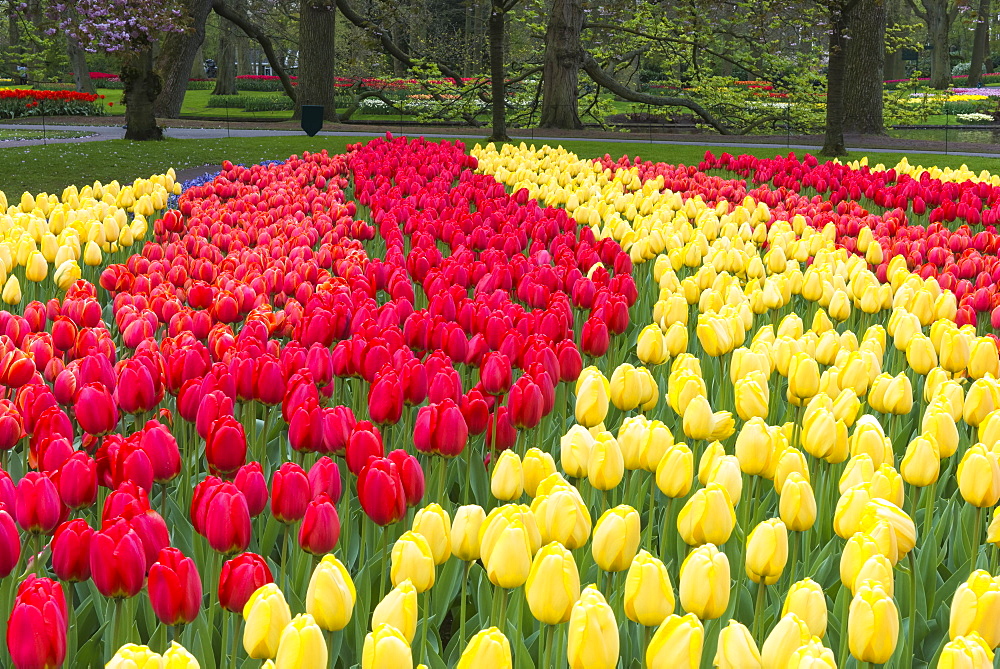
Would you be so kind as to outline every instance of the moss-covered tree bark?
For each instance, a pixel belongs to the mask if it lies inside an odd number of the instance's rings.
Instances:
[[[886,0],[861,0],[850,14],[848,22],[848,36],[846,48],[846,64],[844,88],[844,112],[843,127],[846,134],[878,135],[884,133],[883,110],[883,90],[885,75],[885,36],[887,17]]]
[[[126,109],[125,117],[126,127],[125,140],[146,141],[159,140],[163,138],[162,129],[158,126],[154,110],[154,103],[162,88],[162,82],[159,75],[153,70],[153,58],[151,46],[123,58],[120,78],[123,84]]]
[[[580,37],[584,22],[583,0],[554,0],[550,14],[545,37],[545,49],[542,88],[542,110],[540,128],[577,129],[582,127],[578,109],[578,94],[579,72],[583,57]]]
[[[211,10],[212,0],[187,0],[186,11],[190,19],[189,30],[166,34],[161,41],[154,67],[162,80],[162,89],[154,104],[155,114],[162,118],[179,118],[191,73],[193,63],[204,41],[207,18]]]
[[[301,118],[301,105],[322,105],[324,109],[324,119],[333,121],[337,120],[334,71],[335,62],[336,6],[335,0],[300,0],[299,40],[299,67],[295,118]]]

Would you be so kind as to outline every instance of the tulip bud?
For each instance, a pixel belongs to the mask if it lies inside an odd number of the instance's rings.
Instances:
[[[380,625],[385,624],[400,632],[407,644],[411,643],[416,630],[417,618],[417,591],[412,582],[403,581],[387,594],[375,608],[372,615],[372,629],[378,629]]]
[[[59,583],[48,578],[40,578],[32,574],[18,585],[7,627],[6,644],[11,664],[14,669],[24,669],[38,667],[61,667],[65,659],[68,616],[67,606],[62,587]]]
[[[392,625],[384,623],[377,624],[373,622],[373,631],[366,635],[363,648],[361,665],[362,669],[380,669],[384,667],[389,667],[403,669],[412,669],[413,665],[412,653],[409,639]]]
[[[194,561],[175,548],[167,547],[159,552],[158,560],[149,568],[148,591],[151,606],[158,619],[165,625],[172,626],[191,623],[200,613],[202,598],[202,583]]]
[[[324,492],[315,497],[307,506],[306,511],[299,529],[298,540],[299,546],[305,551],[313,555],[321,555],[331,552],[335,547],[338,541],[341,527],[337,511],[328,495]]]
[[[555,625],[568,621],[574,605],[580,596],[580,582],[576,564],[571,552],[555,541],[541,548],[534,558],[528,578],[525,584],[525,593],[528,604],[533,616],[543,624]]]
[[[976,444],[967,450],[959,464],[957,471],[958,486],[963,498],[968,503],[977,507],[990,507],[996,505],[1000,497],[1000,465],[996,454],[987,450],[983,444]]]
[[[446,562],[451,555],[451,521],[446,511],[439,504],[431,504],[417,511],[412,524],[413,531],[423,536],[427,541],[432,553],[435,565],[440,565]]]
[[[812,636],[823,638],[827,627],[827,606],[826,597],[820,585],[811,579],[807,578],[792,585],[789,589],[781,613],[782,617],[790,613],[794,613],[805,622]]]
[[[502,632],[495,626],[479,632],[471,638],[460,658],[457,669],[476,669],[480,667],[489,667],[499,669],[511,669],[513,661],[509,642]]]
[[[731,535],[736,523],[735,511],[727,490],[719,483],[709,483],[706,487],[698,490],[687,501],[678,514],[677,527],[679,533],[686,543],[693,546],[705,544],[723,545]]]
[[[93,535],[90,545],[90,568],[94,583],[100,593],[106,597],[122,598],[135,596],[141,589],[145,578],[146,566],[145,552],[139,535],[123,520],[118,520]]]
[[[539,495],[531,505],[532,513],[536,519],[543,543],[555,541],[572,550],[582,548],[590,538],[592,523],[590,514],[577,489],[565,483],[554,488],[547,494]]]
[[[610,399],[610,385],[607,379],[596,369],[592,372],[583,371],[577,382],[575,416],[578,423],[585,427],[592,427],[602,423],[607,415]]]
[[[631,620],[648,627],[659,626],[673,612],[675,603],[674,595],[668,572],[662,562],[644,550],[640,550],[632,562],[626,577],[624,601],[624,610],[627,617]]]
[[[342,563],[334,555],[326,555],[317,565],[310,580],[305,601],[307,612],[312,615],[320,627],[328,631],[337,631],[343,629],[350,622],[356,600],[356,590],[350,575]]]
[[[977,632],[990,648],[996,648],[1000,643],[1000,584],[985,570],[977,570],[971,574],[967,580],[959,585],[953,598],[950,610],[949,635],[952,640]]]
[[[430,546],[424,536],[414,531],[407,531],[394,543],[391,553],[391,577],[394,587],[406,580],[410,581],[418,592],[423,592],[431,588],[435,581],[435,565]]]
[[[459,559],[467,562],[479,559],[480,555],[480,530],[486,517],[485,511],[477,505],[466,505],[458,508],[455,512],[455,516],[450,529],[451,553]]]
[[[605,571],[614,572],[623,571],[629,567],[637,552],[640,539],[641,524],[639,514],[629,505],[620,505],[604,512],[598,521],[594,529],[592,544],[592,555],[599,568]]]
[[[624,460],[621,450],[617,441],[611,433],[603,431],[598,433],[590,450],[587,466],[587,475],[591,486],[598,490],[611,490],[620,483],[624,475]]]
[[[223,563],[220,573],[218,591],[219,604],[226,610],[236,613],[242,613],[245,606],[253,593],[266,584],[273,582],[273,578],[265,560],[255,553],[243,553]]]
[[[676,443],[667,447],[656,468],[656,485],[661,492],[668,497],[674,499],[686,496],[690,491],[693,481],[694,474],[693,470],[694,464],[693,454],[688,446],[682,443]]]
[[[925,433],[914,438],[908,445],[900,467],[900,472],[905,482],[916,487],[924,487],[935,483],[939,477],[941,455],[937,440],[931,433]]]
[[[597,588],[591,585],[584,590],[579,599],[573,607],[569,623],[567,646],[567,655],[570,669],[612,669],[617,666],[619,659],[619,632],[613,611]]]
[[[704,544],[691,551],[680,567],[679,596],[682,608],[686,611],[694,613],[703,621],[720,617],[728,607],[730,594],[730,565],[727,557],[712,544]]]
[[[772,518],[764,521],[757,525],[751,532],[747,540],[746,559],[745,567],[747,575],[755,582],[769,585],[777,582],[784,568],[788,558],[788,539],[786,526],[781,520]]]
[[[499,455],[491,477],[491,493],[498,499],[504,501],[512,501],[520,498],[523,492],[524,482],[522,463],[517,453],[511,450],[506,450]]]
[[[867,581],[859,587],[851,602],[848,615],[847,630],[850,653],[859,661],[880,664],[887,662],[895,650],[899,629],[899,613],[893,600],[880,585],[872,581]]]
[[[524,491],[531,497],[535,497],[538,485],[546,477],[556,472],[555,462],[550,454],[532,446],[526,453],[522,461],[522,468],[524,483]]]
[[[787,667],[792,654],[801,646],[809,642],[811,635],[805,622],[794,613],[788,613],[783,615],[767,637],[761,647],[761,658],[763,667]]]
[[[810,529],[815,523],[817,512],[816,502],[813,490],[808,480],[801,474],[797,472],[791,472],[785,480],[779,498],[779,515],[789,530],[802,532]]]
[[[681,615],[669,615],[657,629],[646,650],[646,667],[653,669],[697,669],[700,665],[702,656],[704,639],[704,628],[700,620],[693,614]]]
[[[275,669],[295,669],[301,667],[326,667],[329,655],[322,629],[317,624],[314,618],[309,613],[296,615],[287,626],[281,631],[275,661]]]
[[[291,621],[291,612],[280,589],[273,583],[268,583],[253,593],[244,607],[243,616],[246,622],[243,635],[243,645],[249,657],[256,659],[275,659],[282,632]]]
[[[966,636],[959,636],[944,645],[937,666],[941,669],[988,669],[994,667],[994,653],[982,637],[976,633],[972,633]]]
[[[714,665],[720,669],[762,669],[760,653],[750,632],[745,626],[735,620],[731,620],[728,626],[720,631]]]
[[[506,523],[497,523],[495,528],[490,527],[489,519],[484,524],[480,532],[483,562],[490,580],[494,585],[509,589],[519,587],[525,583],[530,572],[533,554],[531,533],[526,524],[526,519],[520,514],[509,516]],[[529,511],[526,516],[531,516]]]
[[[163,658],[148,647],[129,643],[119,648],[105,669],[158,669],[163,666]]]

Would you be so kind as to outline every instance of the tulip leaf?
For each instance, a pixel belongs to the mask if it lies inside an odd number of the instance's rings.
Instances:
[[[439,620],[444,620],[447,613],[455,599],[459,590],[461,579],[464,575],[465,563],[456,559],[449,559],[441,569],[432,592],[434,615]]]
[[[106,623],[100,625],[93,635],[84,644],[78,648],[75,655],[72,659],[74,666],[87,667],[102,666],[101,656],[104,646],[104,642],[106,638],[105,632],[107,625]]]

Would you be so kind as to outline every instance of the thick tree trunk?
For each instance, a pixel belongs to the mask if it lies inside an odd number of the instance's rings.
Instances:
[[[205,61],[203,52],[204,42],[203,42],[196,52],[192,63],[190,75],[190,79],[207,79],[207,74],[205,68],[204,61]]]
[[[584,21],[583,0],[554,0],[545,36],[545,51],[543,76],[541,128],[578,129],[582,127],[578,111],[578,93],[579,71],[583,57],[580,37]]]
[[[301,0],[299,28],[299,68],[295,118],[301,118],[301,105],[324,105],[324,119],[337,121],[334,71],[335,61],[336,5],[334,0]]]
[[[886,54],[885,67],[884,75],[886,80],[898,80],[906,78],[905,63],[904,63],[902,50],[897,50]]]
[[[204,41],[207,18],[212,6],[212,0],[186,0],[186,13],[190,18],[190,29],[183,32],[168,32],[161,41],[161,47],[155,61],[155,68],[162,79],[163,85],[154,105],[154,111],[157,116],[164,118],[179,118],[195,58]]]
[[[9,59],[7,65],[8,74],[19,83],[25,83],[21,79],[21,75],[18,68],[21,64],[21,58],[20,54],[22,49],[20,42],[20,18],[17,10],[19,3],[15,0],[8,0],[7,7],[7,21],[9,49],[8,48]]]
[[[844,81],[846,66],[846,43],[847,19],[842,7],[838,4],[832,8],[829,32],[829,56],[827,80],[827,101],[824,145],[819,153],[824,156],[842,156],[847,154],[844,139]]]
[[[218,56],[216,82],[212,95],[237,95],[236,70],[236,51],[237,29],[235,25],[226,19],[220,18],[220,25],[218,45]]]
[[[73,38],[67,37],[67,51],[73,76],[75,87],[78,92],[88,93],[92,94],[96,93],[96,88],[90,74],[87,62],[86,53]]]
[[[162,129],[158,127],[154,111],[154,103],[162,88],[162,82],[159,75],[153,70],[153,58],[151,49],[147,49],[123,60],[120,78],[123,83],[124,89],[126,130],[125,139],[140,141],[159,140],[163,138]]]
[[[494,4],[489,19],[489,37],[492,105],[492,134],[489,141],[509,141],[506,123],[506,101],[504,55],[505,20],[505,13]]]
[[[948,0],[925,0],[926,19],[931,46],[931,60],[930,87],[937,89],[946,89],[951,81],[951,67],[949,33],[951,21],[949,13]]]
[[[883,116],[883,89],[885,61],[885,34],[887,17],[885,0],[861,0],[852,11],[848,23],[848,37],[846,49],[846,63],[844,93],[844,132],[851,134],[879,135],[884,133]]]
[[[991,14],[991,0],[980,0],[976,25],[974,35],[973,47],[969,72],[966,82],[966,86],[973,88],[980,86],[983,67],[988,51]]]

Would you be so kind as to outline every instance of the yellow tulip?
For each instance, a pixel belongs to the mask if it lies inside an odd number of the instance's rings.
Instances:
[[[392,589],[376,606],[372,614],[372,628],[377,631],[381,625],[385,625],[401,634],[407,644],[411,644],[416,630],[417,619],[418,593],[411,581],[403,581]]]
[[[618,431],[617,442],[620,448],[625,469],[632,471],[642,468],[645,454],[649,444],[651,434],[649,421],[642,415],[626,417]]]
[[[1000,643],[1000,583],[984,570],[977,570],[972,573],[967,580],[958,586],[950,607],[949,635],[952,640],[977,632],[985,641],[989,648],[996,648]]]
[[[612,610],[601,593],[592,585],[584,589],[578,601],[574,604],[570,619],[567,643],[567,656],[570,669],[612,669],[617,666],[619,659],[619,636],[618,627]]]
[[[988,450],[981,444],[976,444],[967,450],[959,464],[957,471],[957,479],[960,492],[967,503],[977,507],[988,507],[995,506],[1000,498],[1000,465],[996,454]]]
[[[940,472],[940,449],[937,441],[933,434],[925,433],[914,438],[908,445],[901,464],[900,472],[904,481],[910,485],[917,487],[924,487],[935,483],[938,479]]]
[[[979,337],[972,346],[968,363],[968,373],[971,378],[978,379],[990,375],[995,378],[1000,376],[1000,356],[996,344],[988,337]]]
[[[727,557],[712,544],[706,544],[693,549],[682,563],[679,574],[679,597],[682,608],[686,611],[693,613],[703,620],[707,620],[720,617],[728,607],[730,594],[730,565]]]
[[[126,644],[119,648],[105,668],[110,669],[163,669],[163,658],[148,647],[135,644]]]
[[[816,637],[823,638],[827,627],[827,601],[822,587],[812,579],[806,578],[792,585],[789,589],[785,599],[781,613],[782,617],[790,613],[794,613],[805,622],[811,634]]]
[[[591,450],[587,465],[587,476],[592,487],[598,490],[611,490],[620,483],[624,475],[624,457],[617,441],[611,433],[605,431],[597,434]]]
[[[765,418],[769,410],[769,388],[764,373],[760,371],[754,371],[736,382],[734,388],[734,400],[737,413],[742,420],[749,420],[753,418]]]
[[[101,264],[102,258],[101,248],[93,241],[88,241],[84,250],[83,258],[86,265],[91,266],[96,266]]]
[[[783,571],[788,559],[788,541],[787,528],[781,520],[772,518],[764,521],[759,524],[751,531],[747,540],[745,568],[749,578],[755,582],[769,585],[776,582]]]
[[[560,439],[560,450],[561,466],[568,476],[578,478],[587,477],[587,466],[594,443],[594,438],[587,429],[581,425],[575,425]]]
[[[59,289],[65,291],[81,278],[81,269],[76,261],[72,259],[67,259],[57,266],[53,276],[53,281]]]
[[[637,552],[640,539],[641,524],[638,512],[628,505],[620,505],[604,512],[594,527],[592,543],[592,554],[596,563],[600,569],[610,572],[623,571],[629,567]]]
[[[887,662],[895,650],[899,629],[899,613],[893,600],[880,585],[871,581],[867,581],[859,587],[851,602],[849,609],[847,629],[849,648],[853,657],[860,661],[878,664]]]
[[[483,559],[489,579],[495,585],[509,589],[519,587],[525,583],[529,575],[534,553],[529,532],[521,516],[511,517],[509,524],[502,528],[488,544],[484,537],[483,546]]]
[[[808,480],[801,474],[797,472],[791,472],[785,480],[779,495],[779,516],[789,530],[801,532],[811,529],[815,522],[817,514],[817,507],[814,492]]]
[[[778,458],[774,473],[773,482],[776,491],[780,496],[784,491],[784,486],[793,473],[798,475],[803,480],[808,483],[810,479],[808,464],[803,452],[790,447],[785,447]]]
[[[272,659],[276,656],[282,631],[291,621],[290,609],[280,589],[273,583],[269,583],[256,590],[251,596],[244,607],[243,616],[246,622],[243,637],[243,645],[250,658],[257,659]]]
[[[903,480],[899,473],[889,464],[883,464],[872,473],[869,490],[872,497],[887,500],[900,508],[903,504],[904,499]]]
[[[460,507],[456,510],[450,533],[451,547],[451,553],[460,560],[467,561],[477,560],[480,556],[480,530],[486,517],[485,511],[477,505],[467,505]]]
[[[704,628],[700,620],[691,613],[683,616],[669,614],[658,628],[650,641],[645,654],[645,666],[649,669],[697,669],[700,665],[703,650],[704,636]]]
[[[665,424],[658,420],[648,421],[648,437],[646,445],[641,454],[641,467],[649,472],[655,473],[663,456],[670,446],[674,444],[673,434]]]
[[[818,392],[820,378],[819,369],[815,360],[804,352],[793,355],[790,361],[788,371],[788,400],[797,406],[801,406]]]
[[[885,554],[877,553],[869,557],[860,566],[850,588],[852,595],[857,593],[859,587],[865,583],[878,583],[890,597],[894,595],[894,571],[892,562]]]
[[[971,350],[970,336],[956,329],[943,332],[939,348],[939,356],[941,367],[947,371],[954,373],[962,371],[969,365]]]
[[[964,636],[959,636],[948,642],[943,648],[937,665],[939,669],[991,669],[994,665],[994,653],[982,637],[975,633]]]
[[[640,376],[637,369],[629,363],[623,363],[615,369],[610,380],[610,400],[620,411],[629,411],[638,407],[641,402],[642,392]]]
[[[418,592],[423,592],[431,588],[435,581],[435,561],[430,545],[424,536],[414,531],[405,531],[394,544],[391,551],[391,567],[390,574],[393,585],[397,586],[405,580],[411,581]]]
[[[846,457],[848,446],[847,426],[842,420],[838,420],[833,411],[826,409],[819,409],[809,416],[804,417],[800,437],[803,449],[812,456],[833,463],[842,462]]]
[[[598,372],[585,376],[581,375],[577,388],[577,396],[575,410],[575,416],[578,423],[585,427],[592,427],[603,422],[608,412],[610,397],[609,382]]]
[[[7,280],[0,296],[4,302],[9,305],[15,305],[20,303],[22,295],[20,285],[16,275],[10,275]]]
[[[479,632],[471,638],[460,658],[457,669],[477,669],[482,668],[511,669],[513,660],[509,643],[505,635],[495,626]]]
[[[832,650],[824,646],[819,638],[813,637],[810,641],[796,649],[789,658],[786,666],[790,669],[837,669],[836,659]],[[881,249],[879,245],[874,245],[870,248]]]
[[[704,396],[696,395],[689,402],[683,414],[682,426],[686,437],[697,440],[720,440],[728,438],[734,431],[735,422],[730,412],[726,411],[713,412],[708,400]]]
[[[200,665],[197,659],[185,648],[175,641],[172,641],[170,648],[165,651],[163,655],[163,669],[200,669]]]
[[[763,667],[786,667],[791,657],[797,649],[809,642],[812,637],[808,626],[796,613],[786,613],[781,618],[764,641],[761,647],[761,658]]]
[[[875,467],[879,467],[885,462],[891,463],[894,459],[891,442],[885,434],[881,425],[873,415],[867,414],[858,419],[850,439],[850,452],[853,457],[864,452],[871,457]]]
[[[938,364],[937,355],[932,342],[930,338],[920,333],[916,333],[911,338],[906,347],[906,358],[909,365],[917,374],[925,375]]]
[[[307,613],[311,614],[320,627],[329,631],[341,630],[350,622],[356,600],[356,592],[354,584],[349,573],[342,563],[333,555],[327,555],[316,565],[309,583],[305,601]]]
[[[866,530],[868,525],[878,520],[884,520],[891,526],[895,536],[900,557],[904,556],[915,547],[916,539],[916,530],[914,522],[903,510],[890,502],[876,498],[872,498],[865,507],[861,521],[862,529]]]
[[[704,450],[698,464],[698,477],[699,483],[704,486],[708,484],[711,471],[717,459],[722,457],[726,454],[721,442],[714,441]]]
[[[550,454],[535,447],[531,447],[526,453],[522,463],[522,469],[524,484],[524,491],[531,497],[535,497],[538,484],[546,477],[556,472],[555,462]]]
[[[35,282],[40,282],[44,280],[48,273],[48,263],[40,252],[35,251],[30,254],[25,265],[25,278],[30,281]]]
[[[735,446],[735,453],[740,465],[741,470],[748,475],[761,475],[768,469],[773,453],[772,443],[768,427],[762,418],[755,417],[748,420],[740,431]]]
[[[328,651],[322,631],[312,616],[307,613],[298,615],[285,627],[281,634],[275,661],[275,669],[298,669],[308,667],[325,667],[328,662]]]
[[[529,543],[531,557],[541,546],[541,535],[534,515],[529,506],[513,504],[506,504],[492,510],[482,522],[479,533],[480,552],[484,567],[487,563],[501,533],[511,525],[517,523],[519,527],[523,529]]]
[[[666,361],[668,353],[662,330],[655,324],[646,325],[640,332],[637,341],[636,353],[639,360],[648,365],[659,365]]]
[[[713,664],[720,669],[762,669],[760,653],[750,631],[742,624],[732,619],[728,626],[722,629],[719,634],[716,655]]]
[[[656,469],[656,486],[666,496],[672,498],[678,498],[686,496],[690,490],[693,482],[694,470],[693,453],[685,443],[677,443],[669,446],[662,456]]]
[[[984,419],[995,409],[999,408],[994,399],[994,389],[997,381],[986,378],[981,378],[972,383],[967,392],[964,404],[963,417],[966,423],[977,428]]]
[[[572,550],[582,548],[589,539],[592,526],[592,521],[589,511],[580,494],[574,487],[566,485],[553,489],[550,493],[537,496],[531,507],[537,523],[543,544],[555,541]]]
[[[625,583],[624,610],[627,617],[631,620],[647,627],[659,626],[674,611],[675,601],[673,590],[668,573],[664,564],[645,550],[640,550],[632,562],[627,574]]]
[[[415,515],[412,526],[413,531],[423,536],[429,545],[435,565],[443,564],[451,555],[451,521],[446,511],[438,504],[432,503],[419,510]]]
[[[706,487],[698,490],[687,501],[678,514],[677,527],[679,533],[686,543],[693,546],[708,544],[722,545],[729,539],[736,524],[735,511],[727,489],[718,483],[709,483]]]
[[[410,639],[406,638],[399,630],[387,623],[373,623],[373,631],[367,634],[364,641],[361,665],[362,669],[381,669],[385,667],[391,667],[395,669],[413,669],[412,652],[410,646]]]
[[[570,620],[571,613],[574,605],[580,597],[580,583],[578,569],[571,552],[557,542],[551,542],[541,548],[534,558],[528,578],[525,585],[525,596],[533,616],[543,624],[556,625]]]
[[[947,411],[939,410],[935,411],[928,408],[924,415],[921,425],[922,433],[933,437],[939,448],[941,458],[948,458],[956,452],[959,439],[957,425],[951,415]]]
[[[521,497],[524,487],[524,481],[522,464],[520,458],[514,450],[505,450],[500,455],[495,465],[491,478],[491,491],[494,497],[503,501],[514,501]]]

